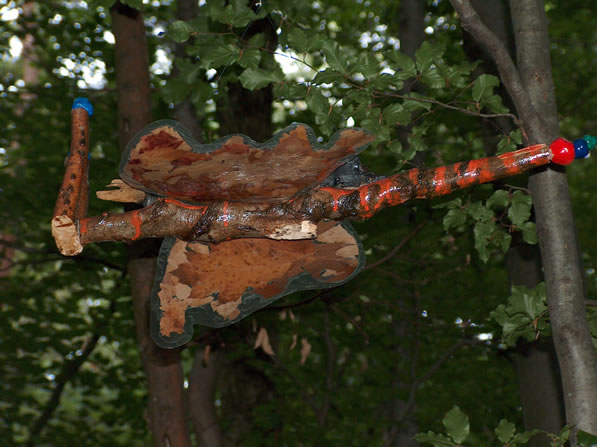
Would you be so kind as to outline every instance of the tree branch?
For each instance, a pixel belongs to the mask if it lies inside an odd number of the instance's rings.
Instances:
[[[464,162],[433,169],[417,168],[353,188],[321,187],[298,195],[286,202],[272,205],[268,203],[213,202],[202,205],[190,205],[170,198],[160,199],[145,208],[124,213],[108,214],[81,219],[78,226],[79,232],[77,236],[83,244],[107,240],[132,241],[143,238],[174,236],[183,240],[216,242],[243,237],[263,237],[288,240],[311,239],[317,236],[316,223],[324,219],[369,218],[386,207],[398,205],[413,199],[427,199],[447,194],[466,187],[492,181],[517,174],[548,163],[552,157],[550,149],[545,145],[536,145],[502,155]]]
[[[527,138],[538,128],[543,128],[544,124],[534,107],[516,67],[506,48],[497,36],[488,28],[484,24],[469,0],[449,0],[459,15],[462,27],[470,33],[488,52],[494,60],[503,83],[513,101],[517,112],[522,122],[523,132]]]
[[[62,371],[56,379],[55,384],[49,399],[42,412],[33,424],[29,434],[28,446],[33,447],[37,438],[49,421],[53,413],[58,406],[60,402],[61,395],[67,383],[75,377],[80,368],[93,352],[99,340],[101,330],[107,325],[109,320],[115,309],[113,301],[110,306],[110,311],[108,316],[104,319],[96,323],[95,331],[85,342],[81,354],[69,361],[64,363]]]

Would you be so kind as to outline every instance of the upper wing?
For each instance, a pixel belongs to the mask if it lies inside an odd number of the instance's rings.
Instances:
[[[128,145],[121,162],[120,173],[123,180],[132,186],[154,194],[194,202],[219,201],[279,201],[290,198],[303,189],[317,186],[348,158],[362,151],[374,138],[373,134],[361,129],[351,128],[342,130],[333,135],[327,144],[319,144],[311,128],[303,124],[294,124],[278,133],[265,143],[258,143],[243,135],[230,135],[210,144],[199,144],[179,122],[164,120],[150,124],[135,136]]]

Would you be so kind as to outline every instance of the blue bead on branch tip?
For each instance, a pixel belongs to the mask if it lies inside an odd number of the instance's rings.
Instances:
[[[79,97],[74,99],[72,107],[73,110],[78,108],[82,108],[87,111],[88,115],[92,117],[94,110],[92,105],[88,98],[83,97]]]

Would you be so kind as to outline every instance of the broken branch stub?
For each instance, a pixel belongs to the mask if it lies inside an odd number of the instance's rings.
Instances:
[[[71,114],[71,138],[70,151],[67,156],[65,172],[56,203],[51,224],[52,233],[59,250],[63,255],[72,256],[80,253],[84,249],[79,236],[78,221],[86,215],[88,200],[88,168],[89,146],[89,117],[94,113],[90,102],[84,98],[77,98],[73,103]]]

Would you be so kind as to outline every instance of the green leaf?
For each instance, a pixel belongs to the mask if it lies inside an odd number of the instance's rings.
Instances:
[[[166,85],[161,88],[161,93],[166,103],[171,103],[176,104],[182,102],[189,94],[191,90],[191,84],[190,84],[179,78],[173,78],[166,83]]]
[[[411,149],[415,150],[417,152],[423,152],[427,150],[428,149],[423,138],[424,130],[422,133],[412,134],[408,136],[408,141]]]
[[[285,82],[283,83],[278,83],[274,85],[274,93],[275,97],[282,99],[287,99],[292,100],[299,99],[303,100],[307,96],[308,88],[304,83],[299,84],[292,82]]]
[[[263,33],[257,33],[248,40],[247,44],[247,48],[260,49],[265,45],[265,34]]]
[[[397,73],[400,77],[400,79],[407,79],[415,77],[417,73],[415,63],[413,59],[407,55],[399,51],[391,50],[387,55],[391,61],[395,64],[390,68],[397,69]]]
[[[317,73],[313,80],[314,84],[327,84],[344,81],[345,75],[336,71],[331,68],[326,68],[326,69]]]
[[[472,92],[472,96],[474,101],[479,102],[484,98],[492,95],[494,87],[499,86],[499,79],[495,76],[487,74],[481,74],[475,81],[473,85]]]
[[[369,84],[370,88],[375,89],[382,91],[388,90],[392,86],[400,90],[403,86],[403,82],[396,78],[397,77],[387,73],[381,73],[373,78]]]
[[[390,128],[386,125],[384,125],[382,120],[380,120],[381,114],[378,109],[374,109],[368,113],[367,117],[361,121],[361,126],[373,132],[376,136],[376,142],[380,143],[386,141],[390,139]]]
[[[438,204],[433,206],[434,210],[435,209],[449,208],[447,209],[461,208],[462,206],[462,199],[459,197],[450,201]]]
[[[421,72],[421,81],[428,86],[433,89],[440,89],[445,87],[446,83],[444,79],[441,75],[438,70],[433,67],[430,67]]]
[[[288,42],[293,48],[299,52],[304,52],[306,47],[305,44],[308,41],[306,33],[301,29],[297,27],[294,27],[288,32],[287,36]]]
[[[301,29],[297,27],[293,27],[289,32],[287,36],[288,42],[290,46],[298,52],[301,53],[307,52],[316,48],[321,44],[321,40],[318,38],[314,39],[306,36],[308,35]]]
[[[522,135],[520,129],[516,129],[509,134],[510,135],[504,137],[500,139],[497,146],[498,154],[502,154],[506,152],[512,151],[516,149],[517,144],[521,144],[522,140]]]
[[[316,115],[327,115],[330,110],[330,105],[328,99],[323,95],[321,90],[316,88],[312,88],[306,98],[307,105],[312,112]]]
[[[243,71],[239,77],[239,79],[244,88],[250,90],[254,90],[262,88],[272,83],[280,81],[281,77],[277,71],[266,70],[257,68],[248,68]]]
[[[468,208],[467,212],[474,220],[486,222],[492,220],[495,216],[492,210],[485,206],[479,201],[478,201],[471,204]]]
[[[526,222],[518,226],[522,233],[524,241],[529,244],[535,245],[538,242],[536,230],[536,226],[534,222]]]
[[[495,430],[496,435],[499,441],[505,444],[510,442],[516,431],[516,428],[514,424],[510,422],[503,418],[499,423]]]
[[[534,430],[526,431],[521,433],[517,433],[512,439],[512,444],[514,445],[519,444],[526,445],[531,438],[537,434],[541,433],[541,430],[536,429]]]
[[[231,4],[227,4],[222,0],[213,0],[208,3],[208,13],[213,21],[237,27],[243,27],[256,17],[255,13],[247,6],[247,3],[241,0],[233,0]]]
[[[442,58],[446,48],[444,44],[438,43],[431,43],[426,40],[416,52],[415,55],[416,66],[419,71],[422,72],[426,71],[433,63]],[[442,78],[442,83],[444,82]]]
[[[492,244],[500,248],[503,253],[504,253],[510,248],[512,237],[511,235],[502,229],[496,228],[496,230],[492,236]]]
[[[597,435],[592,434],[584,431],[582,430],[578,430],[577,435],[577,441],[580,446],[585,447],[592,447],[597,444]]]
[[[508,113],[509,109],[503,104],[501,96],[496,94],[485,98],[482,100],[481,105],[486,107],[492,112],[497,114]]]
[[[446,429],[448,434],[456,444],[460,444],[468,438],[470,431],[469,419],[467,415],[462,412],[458,406],[454,406],[446,415],[442,421],[442,422]]]
[[[392,153],[397,154],[401,154],[402,150],[402,145],[400,141],[396,140],[394,140],[387,145],[387,149]]]
[[[192,62],[186,59],[179,59],[176,61],[176,65],[179,71],[179,78],[185,82],[191,84],[195,82],[199,77],[202,69],[200,64]]]
[[[240,57],[238,63],[244,68],[258,68],[261,57],[261,53],[259,49],[255,48],[248,48],[240,51]]]
[[[191,24],[182,20],[178,20],[171,23],[168,27],[168,33],[171,39],[178,43],[186,41],[194,30]]]
[[[411,118],[411,113],[404,109],[403,105],[399,103],[393,103],[386,107],[383,112],[384,121],[390,125],[405,125],[409,123]]]
[[[326,40],[322,45],[322,51],[324,55],[329,66],[338,72],[342,73],[346,73],[348,70],[348,64],[346,54],[342,52],[337,43],[338,42]]]
[[[413,92],[409,96],[413,99],[405,99],[403,102],[403,107],[407,110],[412,112],[420,110],[430,110],[432,106],[431,102],[424,100],[429,100],[430,98]]]
[[[489,252],[488,247],[490,238],[493,233],[495,229],[495,224],[492,222],[486,222],[478,221],[475,225],[473,230],[475,243],[475,247],[478,253],[481,260],[485,263],[489,260]]]
[[[443,222],[444,230],[448,231],[452,228],[457,228],[462,225],[466,222],[467,214],[465,210],[461,208],[452,208],[448,212],[444,217]]]
[[[223,45],[215,45],[207,47],[201,51],[200,63],[201,67],[206,69],[215,68],[226,65],[237,60],[240,54],[240,49],[234,45],[230,44]]]
[[[374,54],[367,52],[360,57],[357,65],[355,68],[355,70],[361,73],[365,78],[369,80],[378,75],[381,70],[380,64]]]
[[[491,209],[498,209],[507,207],[510,202],[510,195],[508,191],[504,190],[495,190],[486,202],[487,207]]]
[[[532,200],[531,196],[521,191],[515,191],[512,196],[511,205],[508,211],[508,216],[512,223],[517,226],[520,226],[529,220],[532,204]]]
[[[444,435],[435,433],[430,431],[425,434],[423,433],[416,434],[414,438],[417,442],[426,443],[432,444],[435,447],[453,447],[457,445]]]

